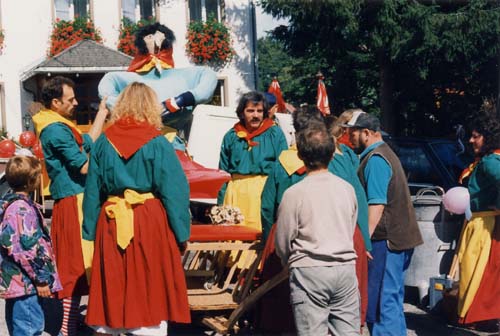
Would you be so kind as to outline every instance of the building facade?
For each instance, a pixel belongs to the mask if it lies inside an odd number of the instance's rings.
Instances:
[[[24,130],[32,128],[29,109],[32,103],[38,100],[40,87],[46,79],[59,73],[72,78],[78,84],[77,97],[81,104],[95,107],[97,90],[96,84],[106,71],[126,70],[126,56],[117,51],[120,25],[124,17],[134,22],[141,19],[154,17],[157,21],[167,26],[174,31],[176,37],[173,56],[178,68],[193,66],[185,52],[187,26],[191,20],[203,20],[210,16],[215,17],[230,27],[233,46],[235,54],[231,62],[221,69],[217,69],[219,84],[216,90],[214,104],[225,106],[235,106],[240,94],[255,88],[257,75],[255,61],[256,48],[255,25],[255,11],[253,1],[249,0],[0,0],[0,39],[1,43],[0,66],[0,127],[14,137]],[[103,37],[103,46],[101,51],[89,44],[85,45],[87,49],[92,50],[100,55],[116,53],[118,64],[109,64],[109,60],[101,62],[101,57],[95,57],[95,65],[90,61],[62,63],[56,54],[52,59],[47,56],[50,45],[50,37],[55,19],[71,20],[78,16],[90,18]],[[80,124],[90,122],[92,116],[76,121]],[[86,54],[80,50],[79,57],[93,54]]]

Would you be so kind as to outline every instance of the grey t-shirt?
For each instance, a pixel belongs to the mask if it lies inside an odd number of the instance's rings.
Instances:
[[[301,181],[287,189],[279,206],[275,241],[276,245],[276,251],[283,263],[291,267],[333,266],[343,264],[354,264],[356,257],[353,245],[353,237],[357,219],[357,203],[354,190],[351,185],[327,171],[314,173],[307,176]]]

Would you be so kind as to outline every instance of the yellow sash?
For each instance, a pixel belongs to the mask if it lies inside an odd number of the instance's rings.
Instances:
[[[82,238],[81,240],[83,260],[85,270],[88,284],[90,284],[90,275],[93,257],[94,247],[94,241],[89,241]],[[82,231],[81,227],[83,224],[83,192],[76,195],[77,204],[78,218],[80,226],[80,236]]]
[[[127,247],[134,235],[134,222],[133,205],[142,204],[148,199],[154,198],[154,195],[150,192],[142,194],[130,189],[126,189],[123,196],[110,196],[107,201],[114,203],[106,206],[105,211],[108,218],[115,218],[116,222],[117,238],[117,243],[123,250]]]
[[[291,176],[293,174],[299,169],[303,167],[304,167],[304,163],[298,156],[298,152],[296,147],[295,145],[291,147],[290,148],[290,149],[282,151],[278,159],[281,164],[287,173],[287,174]]]
[[[491,247],[491,239],[492,233],[495,227],[495,216],[500,216],[500,211],[483,211],[473,213],[471,220],[467,223],[463,232],[458,253],[460,278],[459,283],[458,314],[461,318],[464,318],[470,307],[479,287],[482,277],[488,261]]]

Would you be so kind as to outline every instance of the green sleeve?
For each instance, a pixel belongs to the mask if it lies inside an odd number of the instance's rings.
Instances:
[[[84,150],[88,153],[90,153],[93,145],[93,141],[89,134],[83,134],[83,146]]]
[[[230,153],[229,142],[230,132],[229,132],[224,136],[223,141],[221,147],[219,162],[219,169],[224,171],[229,172],[229,167]],[[221,188],[218,193],[217,200],[217,204],[221,205],[223,203],[227,186],[227,182],[221,186]]]
[[[160,198],[167,212],[169,224],[175,236],[178,243],[184,242],[188,240],[190,236],[190,228],[191,218],[189,208],[189,187],[188,182],[177,156],[171,144],[163,137],[158,137],[155,150],[157,153],[154,163],[154,171],[159,173],[154,175],[153,180],[153,188],[155,192]]]
[[[492,196],[491,194],[493,206],[500,211],[500,155],[496,154],[490,154],[493,156],[489,160],[485,160],[484,165],[484,170],[485,180],[491,181],[491,187],[488,189],[493,191]]]
[[[88,172],[86,180],[83,203],[83,209],[84,217],[82,231],[82,235],[84,239],[93,241],[95,238],[96,227],[101,208],[106,196],[102,192],[102,177],[100,173],[99,161],[97,159],[96,150],[91,153]]]
[[[262,192],[261,201],[261,217],[262,227],[263,241],[266,241],[271,230],[272,226],[275,222],[275,219],[277,207],[277,182],[275,177],[276,169],[278,168],[278,164],[275,164],[272,171],[269,175],[267,179]]]

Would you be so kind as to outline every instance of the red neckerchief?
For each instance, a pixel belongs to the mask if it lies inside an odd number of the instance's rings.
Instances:
[[[69,127],[74,136],[77,143],[80,148],[80,150],[83,144],[83,138],[80,132],[73,127],[69,126],[70,125],[64,124]]]
[[[464,179],[468,178],[476,167],[482,157],[478,157],[476,158],[475,158],[474,162],[469,165],[468,167],[463,170],[458,180],[459,184],[463,184]],[[497,149],[493,151],[493,154],[500,155],[500,149]]]
[[[343,144],[347,146],[352,149],[353,149],[353,146],[351,142],[350,143],[349,133],[346,131],[341,137],[336,140],[341,144]]]
[[[302,174],[306,173],[306,167],[304,166],[296,170],[296,173],[299,175],[304,175]]]
[[[271,127],[275,125],[273,120],[269,118],[265,118],[259,127],[259,128],[254,131],[250,133],[248,131],[245,127],[241,122],[239,122],[234,125],[234,129],[236,134],[239,138],[244,138],[247,142],[250,147],[256,146],[260,143],[252,141],[253,138],[264,133],[266,131]]]
[[[118,153],[127,160],[129,158],[145,144],[155,137],[162,134],[157,128],[146,121],[140,122],[128,117],[126,118],[122,118],[116,121],[105,131],[105,135]]]
[[[155,54],[137,54],[132,61],[127,70],[129,72],[135,72],[153,60],[153,56],[164,62],[170,66],[170,68],[174,68],[173,49],[169,48],[170,49],[162,49],[159,53]]]

